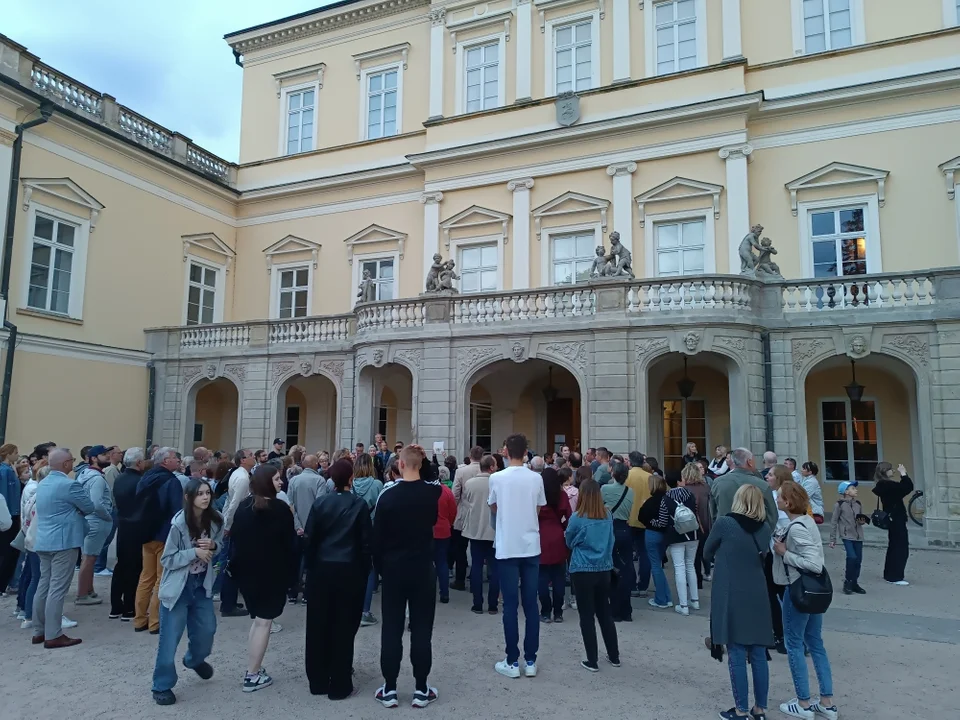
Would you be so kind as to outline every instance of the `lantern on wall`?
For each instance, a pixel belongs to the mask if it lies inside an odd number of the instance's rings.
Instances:
[[[689,399],[692,395],[696,384],[693,380],[689,378],[687,370],[687,358],[684,356],[684,375],[682,379],[677,382],[677,385],[680,396],[684,399]]]
[[[857,382],[855,372],[855,361],[851,359],[852,380],[845,388],[846,393],[851,402],[859,402],[862,398],[865,387]]]

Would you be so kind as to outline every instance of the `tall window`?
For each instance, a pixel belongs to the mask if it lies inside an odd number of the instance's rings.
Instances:
[[[819,277],[862,275],[867,273],[867,262],[866,258],[867,238],[864,229],[864,207],[810,211],[810,234],[812,245],[814,276]]]
[[[695,68],[697,64],[697,44],[696,40],[697,24],[695,0],[670,0],[655,4],[656,39],[657,49],[657,75]]]
[[[299,444],[300,422],[300,406],[288,406],[286,410],[286,419],[285,428],[286,446],[289,448]]]
[[[595,257],[596,237],[593,232],[556,236],[552,238],[553,268],[553,285],[570,284],[589,280],[592,265]]]
[[[850,0],[803,0],[804,51],[809,54],[848,47],[852,45],[852,30]]]
[[[590,19],[555,28],[555,81],[557,94],[570,91],[586,90],[592,88],[592,22]]]
[[[378,432],[382,437],[387,438],[388,411],[388,407],[378,407]]]
[[[494,244],[487,245],[463,247],[460,254],[461,284],[462,292],[477,292],[496,291],[498,283],[498,246]]]
[[[398,68],[393,68],[384,71],[367,75],[367,102],[366,106],[367,126],[367,139],[373,139],[397,135],[398,75]]]
[[[394,288],[395,277],[394,270],[394,260],[389,258],[383,259],[373,259],[363,261],[360,270],[362,278],[364,271],[369,271],[370,276],[374,283],[376,288],[376,301],[395,299],[396,294]]]
[[[203,435],[204,427],[203,423],[195,423],[193,433],[193,443],[202,443],[204,439]]]
[[[467,49],[465,55],[465,106],[466,112],[471,112],[499,107],[499,42],[492,43]]]
[[[662,277],[697,274],[702,274],[704,270],[704,220],[692,220],[672,223],[657,223],[655,227],[657,260],[657,276]]]
[[[186,325],[213,324],[216,298],[217,274],[216,270],[191,261],[189,271]]]
[[[479,446],[489,452],[492,448],[492,406],[484,404],[471,403],[470,408],[470,447]]]
[[[37,213],[35,217],[32,254],[27,303],[28,307],[66,315],[69,311],[69,303],[75,244],[76,226],[51,217]]]
[[[683,466],[683,456],[686,452],[686,445],[690,442],[696,443],[699,452],[703,452],[706,447],[706,415],[704,400],[678,399],[676,400],[663,400],[662,405],[663,439],[663,470],[681,470]]]
[[[309,268],[304,267],[280,270],[279,287],[279,318],[284,319],[306,317],[308,313]]]
[[[306,89],[298,92],[291,92],[287,94],[287,142],[286,151],[288,155],[313,150],[314,146],[313,142],[315,115],[315,98],[316,94],[314,89]]]
[[[857,480],[861,482],[872,482],[879,457],[877,418],[878,414],[876,402],[872,400],[854,402],[844,400],[825,400],[821,402],[824,479],[832,481]]]

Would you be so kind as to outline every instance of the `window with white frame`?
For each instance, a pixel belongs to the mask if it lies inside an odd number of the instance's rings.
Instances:
[[[217,270],[205,265],[191,261],[189,267],[187,297],[186,325],[209,324],[215,322],[215,318],[217,282]]]
[[[876,400],[864,400],[855,402],[845,399],[821,400],[821,430],[824,478],[829,481],[840,481],[857,480],[861,482],[873,481],[880,454],[878,424],[879,413]]]
[[[299,444],[300,434],[300,406],[291,405],[286,407],[286,417],[285,428],[286,444],[289,449]]]
[[[378,433],[385,438],[387,437],[388,420],[388,407],[378,407]]]
[[[470,447],[479,446],[489,452],[492,448],[492,406],[488,404],[470,403]]]
[[[314,149],[314,134],[316,94],[315,87],[287,93],[286,153],[290,155],[309,151]]]
[[[395,273],[394,260],[390,258],[374,258],[362,260],[360,270],[360,276],[368,271],[376,289],[376,301],[391,300],[396,297],[395,288]]]
[[[308,316],[309,278],[309,267],[299,267],[279,270],[279,297],[278,306],[280,319],[288,319]]]
[[[851,0],[803,0],[803,18],[804,52],[808,54],[850,47],[853,43],[853,31],[851,13]]]
[[[495,244],[466,246],[461,248],[459,262],[461,279],[460,284],[462,293],[497,291],[498,287],[498,246]]]
[[[697,67],[697,21],[695,0],[668,0],[654,5],[656,29],[656,73],[660,75],[690,69]]]
[[[655,224],[657,277],[662,277],[701,274],[705,271],[704,219],[693,219],[676,222],[659,222]]]
[[[813,269],[814,277],[824,277],[862,275],[867,274],[867,237],[864,220],[865,207],[842,207],[809,211],[810,236],[812,247]]]
[[[587,19],[554,27],[555,83],[555,94],[574,91],[587,90],[593,87],[593,74],[592,19]]]
[[[366,74],[366,107],[365,111],[366,127],[366,139],[374,139],[396,135],[398,131],[398,111],[399,93],[398,80],[400,73],[400,68],[395,66],[388,69]]]
[[[500,71],[500,45],[499,41],[466,48],[464,60],[464,108],[466,112],[471,112],[498,107],[500,95],[499,79]]]
[[[592,231],[551,236],[552,250],[552,281],[554,285],[571,284],[589,280],[593,263],[596,256],[596,234]]]
[[[37,212],[34,220],[32,253],[30,269],[27,307],[65,315],[69,313],[71,287],[73,276],[75,244],[78,226],[54,217]]]
[[[663,428],[663,469],[667,471],[681,471],[684,464],[683,458],[688,443],[694,442],[701,453],[707,446],[707,437],[705,400],[699,399],[670,399],[662,401],[661,413]]]

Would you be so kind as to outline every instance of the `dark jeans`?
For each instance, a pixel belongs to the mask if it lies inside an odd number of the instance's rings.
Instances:
[[[845,582],[852,585],[857,583],[860,575],[863,555],[863,542],[843,539],[843,543],[846,553],[846,563]]]
[[[17,537],[21,526],[19,514],[12,516],[12,524],[10,528],[0,534],[0,592],[5,592],[14,575],[19,558],[20,552],[9,544]],[[19,513],[19,507],[16,511]]]
[[[311,693],[315,695],[326,694],[332,701],[349,697],[353,691],[352,675],[355,637],[360,626],[362,599],[369,574],[359,564],[343,563],[320,563],[308,575],[305,591],[307,602],[305,666]]]
[[[221,613],[234,611],[237,607],[239,590],[236,581],[228,571],[229,565],[233,555],[233,545],[229,538],[224,540],[223,561],[224,570],[221,574],[222,582],[220,587],[221,607],[220,606]]]
[[[614,536],[613,560],[614,566],[619,572],[619,581],[615,587],[611,587],[610,594],[611,610],[615,619],[632,619],[631,592],[636,583],[633,562],[633,539],[631,529],[625,520],[613,520]]]
[[[126,615],[132,617],[135,613],[135,599],[143,562],[142,547],[135,538],[126,537],[129,533],[125,530],[117,538],[117,560],[111,582],[111,614]]]
[[[492,541],[476,540],[470,540],[471,561],[470,580],[473,597],[473,609],[482,609],[483,603],[483,566],[485,561],[488,568],[488,610],[497,610],[499,605],[500,585],[498,566]]]
[[[450,549],[451,542],[451,538],[439,539],[434,538],[434,562],[435,570],[439,587],[439,596],[442,598],[449,598],[449,576],[448,553]]]
[[[644,592],[648,590],[650,581],[651,571],[649,558],[646,552],[645,543],[645,528],[631,528],[634,555],[636,556],[637,560],[636,585],[635,589],[639,591]]]
[[[611,611],[609,600],[610,590],[610,571],[602,572],[579,572],[571,573],[572,583],[576,590],[581,633],[588,662],[595,665],[598,661],[598,650],[595,620],[599,624],[609,660],[616,662],[620,660],[617,634]]]
[[[376,589],[377,583],[377,575],[375,570],[371,569],[368,575],[364,596],[362,609],[363,613],[368,613],[371,611],[373,595]]]
[[[520,654],[519,647],[519,624],[518,613],[521,602],[525,614],[524,659],[529,663],[535,662],[539,648],[539,634],[540,626],[537,601],[539,569],[539,555],[530,557],[497,559],[503,599],[503,622],[506,660],[509,664],[518,663]]]
[[[304,569],[303,564],[304,560],[304,556],[303,552],[305,539],[304,537],[298,537],[294,545],[295,566],[299,569],[288,590],[288,599],[296,600],[299,594],[303,589],[303,575]]]
[[[448,575],[450,566],[454,568],[454,582],[459,587],[464,587],[467,570],[467,550],[468,540],[463,538],[460,530],[453,529],[449,543],[448,558]]]
[[[703,558],[703,551],[706,540],[709,534],[701,532],[695,557],[694,565],[697,579],[698,590],[703,588],[703,576],[711,571],[709,563],[705,562]]]
[[[755,706],[761,709],[766,709],[768,701],[769,681],[769,671],[765,648],[758,645],[746,646],[730,643],[727,647],[729,671],[732,691],[736,707],[741,713],[747,713],[751,708],[749,701],[749,688],[747,678],[747,661],[749,656],[754,686]]]
[[[883,575],[884,579],[890,582],[897,582],[903,580],[909,553],[909,542],[906,521],[900,522],[895,521],[888,531],[888,542]]]
[[[774,636],[776,640],[782,640],[784,636],[783,625],[781,600],[784,592],[784,586],[779,585],[774,582],[772,571],[773,561],[772,557],[773,553],[766,553],[764,560],[764,572],[767,584],[768,600],[772,619]]]
[[[99,572],[106,569],[108,560],[108,551],[110,546],[113,541],[118,529],[117,520],[117,515],[116,510],[112,510],[112,525],[111,530],[99,554],[94,566],[94,573]]]
[[[562,617],[565,589],[566,563],[539,566],[539,596],[542,616]],[[549,587],[552,582],[552,595]]]
[[[18,593],[18,606],[24,611],[25,619],[32,620],[33,612],[33,603],[40,580],[40,563],[39,556],[33,552],[27,552],[24,568],[21,575],[20,583]]]
[[[387,691],[395,690],[403,653],[403,635],[405,627],[405,610],[409,605],[410,641],[410,659],[417,690],[426,691],[428,678],[432,664],[432,634],[436,604],[436,583],[434,563],[427,561],[416,565],[388,566],[380,567],[382,580],[381,599],[381,669]]]

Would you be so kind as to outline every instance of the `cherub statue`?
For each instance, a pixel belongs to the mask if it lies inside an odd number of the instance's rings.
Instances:
[[[632,268],[632,254],[620,242],[620,234],[616,231],[610,234],[611,248],[609,255],[605,256],[606,263],[603,275],[611,277],[635,277]]]
[[[454,272],[455,262],[452,258],[444,264],[439,276],[439,289],[442,291],[457,291],[453,284],[453,280],[459,280],[460,276]]]
[[[360,303],[375,302],[376,300],[376,286],[371,277],[371,274],[369,270],[364,270],[362,279],[359,287],[358,298]]]
[[[763,249],[760,244],[760,237],[764,227],[758,224],[751,227],[751,231],[744,237],[739,246],[738,252],[741,262],[741,274],[751,275],[755,272],[757,265],[757,256],[754,255],[753,250],[761,253]]]
[[[433,255],[433,263],[426,279],[426,284],[425,288],[426,292],[436,292],[440,290],[440,274],[444,269],[444,265],[441,254],[438,253]]]
[[[590,274],[591,277],[600,277],[605,275],[609,263],[608,260],[605,249],[602,245],[596,247],[595,251],[596,255],[591,267]]]
[[[755,271],[758,278],[762,279],[767,278],[780,280],[784,279],[780,271],[778,264],[771,259],[771,255],[777,254],[777,250],[773,247],[770,238],[764,237],[760,242],[760,253],[757,259]]]

